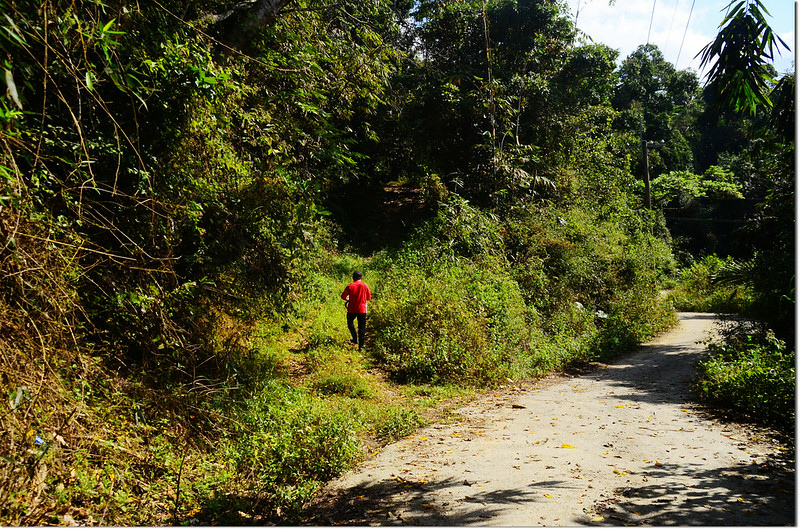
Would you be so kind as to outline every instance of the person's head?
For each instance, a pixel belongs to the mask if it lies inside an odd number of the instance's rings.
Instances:
[[[354,271],[352,275],[353,281],[357,281],[361,279],[362,277],[362,273],[359,271]]]

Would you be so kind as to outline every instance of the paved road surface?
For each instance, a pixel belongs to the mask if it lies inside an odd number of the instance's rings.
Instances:
[[[388,447],[327,487],[306,523],[316,525],[424,525],[553,526],[598,525],[791,525],[795,523],[794,470],[776,463],[788,455],[786,450],[754,429],[713,419],[692,403],[689,388],[695,362],[704,349],[697,341],[707,338],[714,325],[714,315],[684,313],[677,328],[616,363],[577,377],[551,377],[528,386],[489,394],[458,411],[463,420],[455,424],[430,426]]]

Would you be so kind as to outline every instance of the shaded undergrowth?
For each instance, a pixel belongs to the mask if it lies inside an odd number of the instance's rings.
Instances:
[[[206,334],[216,371],[174,359],[169,372],[183,373],[186,383],[159,377],[159,366],[88,347],[86,324],[71,327],[75,337],[51,319],[47,341],[37,336],[36,321],[20,312],[6,321],[3,381],[10,406],[2,417],[3,461],[0,470],[1,517],[9,525],[81,524],[109,525],[294,523],[321,485],[385,443],[399,439],[425,423],[448,416],[448,411],[475,392],[596,358],[611,357],[670,324],[671,311],[658,300],[654,267],[643,260],[655,246],[641,245],[641,252],[631,257],[630,236],[609,226],[594,229],[590,212],[570,215],[566,224],[559,223],[557,211],[524,214],[525,230],[455,199],[398,250],[386,250],[368,258],[322,249],[309,256],[289,295],[291,311],[258,313],[251,299],[243,316],[207,310]],[[340,294],[354,268],[362,270],[373,291],[365,352],[350,346]],[[536,226],[540,243],[569,251],[537,253],[516,243],[514,238]],[[65,292],[72,288],[66,259],[62,284]],[[519,268],[515,262],[534,263],[542,259],[538,269]],[[602,229],[609,236],[587,245]],[[12,329],[26,338],[12,342]]]
[[[713,406],[728,410],[739,417],[778,429],[793,445],[796,420],[795,398],[796,392],[795,353],[767,327],[746,320],[732,321],[723,329],[722,338],[709,343],[709,356],[699,363],[695,388],[701,399]]]

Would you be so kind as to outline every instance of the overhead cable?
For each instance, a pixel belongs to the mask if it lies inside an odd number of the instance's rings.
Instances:
[[[647,43],[648,45],[650,42],[650,35],[652,27],[654,16],[655,9],[657,0],[654,0],[651,15],[650,25],[648,30]]]
[[[689,25],[693,12],[696,0],[693,0],[689,15],[681,42],[678,53],[675,63],[675,68],[678,69],[678,63]]]
[[[671,32],[675,18],[676,13],[679,2],[679,0],[676,0],[674,9],[669,28],[667,34],[667,39],[664,48],[666,50],[670,42],[671,38]]]

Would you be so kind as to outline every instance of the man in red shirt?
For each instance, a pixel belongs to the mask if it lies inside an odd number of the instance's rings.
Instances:
[[[351,343],[359,345],[359,351],[363,349],[366,324],[367,301],[371,299],[371,293],[368,285],[361,280],[362,276],[362,272],[356,271],[352,274],[353,282],[346,287],[341,295],[341,299],[348,300],[347,307],[347,325],[352,337]],[[358,332],[356,335],[356,330],[354,326],[354,320],[358,321]]]

